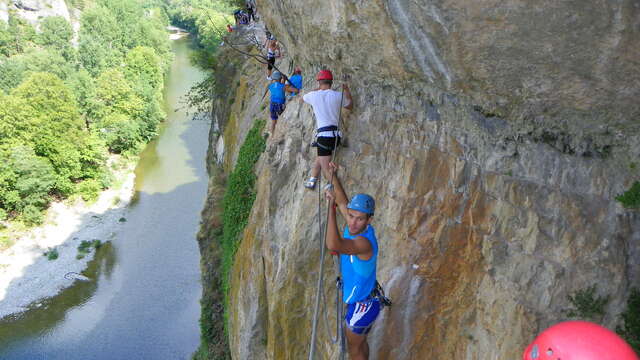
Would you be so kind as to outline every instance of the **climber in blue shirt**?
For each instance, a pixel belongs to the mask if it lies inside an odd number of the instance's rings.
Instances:
[[[301,73],[301,68],[297,66],[294,70],[294,75],[293,75],[289,78],[289,82],[292,86],[298,90],[297,92],[291,91],[287,94],[289,98],[292,98],[297,95],[302,88],[303,84],[303,79]]]
[[[270,135],[273,135],[278,118],[284,112],[286,99],[285,92],[299,92],[299,90],[289,84],[285,85],[286,77],[278,71],[274,71],[268,79],[272,80],[264,94],[268,91],[270,92],[270,116],[271,120]]]
[[[329,202],[328,227],[326,241],[327,248],[340,254],[340,265],[343,284],[343,300],[347,305],[345,324],[347,329],[345,333],[348,343],[348,348],[350,359],[359,360],[369,359],[369,348],[366,337],[381,309],[380,298],[375,294],[376,286],[376,268],[378,253],[378,245],[374,229],[371,225],[375,209],[375,200],[368,194],[356,194],[349,202],[336,173],[338,168],[334,163],[330,163],[330,172],[334,174],[332,183],[335,191],[330,189],[326,190],[326,196]],[[336,218],[336,207],[346,220],[347,224],[341,236],[338,228]]]

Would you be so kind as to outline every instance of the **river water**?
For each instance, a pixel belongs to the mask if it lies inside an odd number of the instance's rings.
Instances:
[[[174,110],[181,106],[180,99],[194,83],[203,78],[204,74],[190,64],[188,38],[173,41],[175,57],[166,82],[167,119],[158,138],[150,143],[142,153],[136,172],[136,193],[125,217],[127,221],[118,225],[115,238],[97,251],[96,257],[84,274],[94,280],[87,282],[78,282],[55,297],[44,301],[42,306],[0,323],[0,359],[155,359],[188,359],[197,348],[200,334],[199,325],[201,291],[198,246],[195,238],[206,193],[208,179],[205,168],[209,124],[204,121],[192,121],[183,110]]]

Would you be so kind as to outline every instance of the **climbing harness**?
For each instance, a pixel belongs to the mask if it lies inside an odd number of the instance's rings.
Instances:
[[[319,137],[332,137],[337,140],[335,140],[334,148],[335,150],[340,143],[339,139],[342,135],[337,126],[327,126],[317,129],[315,137],[315,141],[312,142],[310,146],[313,147],[319,147],[325,150],[334,150],[329,147],[318,142],[317,139]]]
[[[392,301],[387,297],[386,296],[384,290],[378,281],[376,281],[376,284],[373,291],[371,295],[373,298],[377,298],[382,306],[383,307],[391,307],[392,305]]]

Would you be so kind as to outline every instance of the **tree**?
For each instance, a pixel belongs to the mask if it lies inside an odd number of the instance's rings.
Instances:
[[[43,19],[40,23],[40,33],[36,36],[37,43],[43,46],[49,46],[61,51],[62,51],[70,47],[73,36],[73,31],[71,26],[67,20],[60,16],[51,16]]]
[[[55,173],[52,166],[47,159],[36,155],[32,148],[24,144],[17,142],[0,144],[0,158],[4,159],[0,163],[0,207],[10,212],[15,211],[20,211],[30,206],[41,209],[48,203],[49,193],[55,183]]]
[[[74,191],[74,181],[96,175],[95,169],[104,164],[94,154],[100,153],[99,144],[95,142],[88,142],[89,133],[85,128],[74,97],[62,81],[53,74],[43,73],[34,73],[2,100],[0,115],[0,134],[31,146],[37,155],[47,158],[55,170],[56,176],[55,190],[66,196]]]

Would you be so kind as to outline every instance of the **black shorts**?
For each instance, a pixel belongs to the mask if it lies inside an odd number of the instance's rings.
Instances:
[[[335,148],[336,142],[336,138],[334,137],[318,137],[317,136],[316,141],[319,145],[322,145],[327,148],[320,147],[322,146],[317,146],[317,155],[320,156],[328,156],[332,155],[332,152]],[[340,143],[340,137],[337,137],[337,145],[341,144]]]
[[[269,57],[267,58],[268,66],[268,70],[272,70],[273,68],[274,63],[275,65],[275,57]]]

